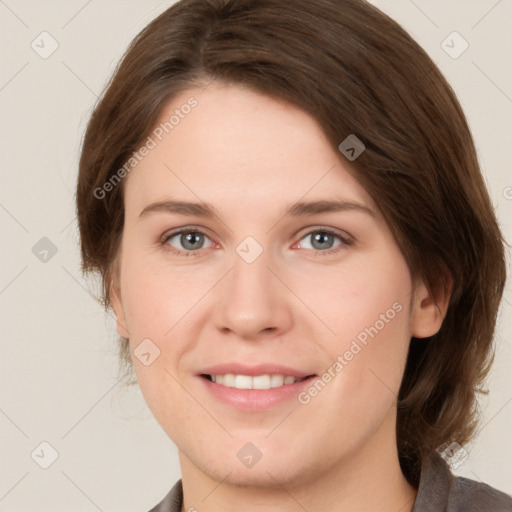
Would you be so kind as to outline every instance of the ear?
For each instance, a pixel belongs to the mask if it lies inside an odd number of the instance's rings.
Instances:
[[[427,286],[422,282],[418,284],[415,290],[411,314],[411,335],[416,338],[426,338],[434,335],[440,330],[448,308],[453,284],[453,278],[450,272],[446,268],[435,290],[429,290]]]
[[[126,320],[121,298],[121,294],[119,285],[118,272],[114,270],[114,275],[111,280],[111,284],[109,288],[109,297],[113,307],[116,318],[116,328],[119,335],[125,339],[129,339],[129,334],[128,330],[126,326]]]

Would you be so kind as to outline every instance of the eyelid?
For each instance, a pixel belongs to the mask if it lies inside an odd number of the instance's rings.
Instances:
[[[300,236],[300,240],[305,236],[314,232],[327,232],[338,236],[343,239],[350,240],[354,240],[354,237],[347,232],[343,230],[329,226],[315,224],[313,225],[307,226],[301,229],[295,236],[299,236],[299,233],[304,232],[304,234]]]
[[[310,251],[316,256],[318,256],[334,254],[340,251],[345,247],[353,245],[355,241],[354,237],[348,233],[339,229],[325,226],[320,226],[317,225],[313,226],[309,226],[306,231],[300,237],[298,241],[294,243],[292,247],[296,247],[303,239],[315,233],[327,233],[332,235],[340,240],[340,244],[329,249],[321,250],[307,249]]]
[[[199,249],[194,251],[188,250],[181,250],[174,247],[168,243],[170,239],[175,237],[183,233],[196,233],[201,234],[208,238],[212,243],[214,245],[218,245],[212,238],[208,233],[206,229],[197,227],[197,226],[188,225],[177,228],[173,230],[167,231],[163,234],[160,240],[160,245],[164,246],[164,249],[169,251],[180,256],[182,255],[187,256],[197,256],[202,255],[204,249]]]
[[[190,232],[199,233],[204,235],[211,239],[213,238],[209,234],[207,229],[200,227],[192,225],[182,226],[177,228],[166,231],[162,236],[160,240],[164,244],[168,239],[185,232]]]

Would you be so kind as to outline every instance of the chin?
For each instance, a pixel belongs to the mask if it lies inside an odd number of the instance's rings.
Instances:
[[[262,446],[261,457],[250,466],[247,458],[246,466],[243,461],[253,450],[253,455],[257,455],[255,449],[249,445],[239,442],[235,448],[226,450],[221,453],[211,453],[207,458],[205,452],[195,453],[192,463],[213,480],[241,487],[270,488],[282,489],[281,485],[290,487],[299,486],[308,481],[316,479],[321,471],[320,467],[312,461],[308,464],[301,453],[289,445],[289,451],[285,452],[283,444],[280,449],[267,450]]]

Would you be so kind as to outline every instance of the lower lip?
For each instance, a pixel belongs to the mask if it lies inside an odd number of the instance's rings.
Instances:
[[[301,391],[312,383],[316,376],[311,376],[301,381],[266,390],[242,389],[220,385],[213,382],[203,377],[199,377],[208,391],[215,397],[221,401],[241,411],[254,412],[259,412],[267,410],[283,402],[292,398],[296,398]]]

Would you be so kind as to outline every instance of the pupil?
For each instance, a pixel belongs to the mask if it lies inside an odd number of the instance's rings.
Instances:
[[[202,235],[198,233],[187,233],[186,235],[182,235],[182,243],[185,248],[189,249],[193,249],[197,248],[197,243],[195,246],[194,243],[200,241],[201,241],[201,239]]]
[[[322,245],[327,243],[328,247],[332,241],[332,235],[328,233],[323,233],[319,232],[314,235],[314,239],[313,246],[317,248],[321,249],[330,248],[324,246],[326,245]],[[314,245],[318,243],[320,245],[318,248]]]

